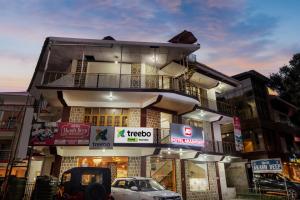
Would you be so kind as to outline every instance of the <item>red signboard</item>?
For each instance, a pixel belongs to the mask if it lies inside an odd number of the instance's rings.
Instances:
[[[31,145],[36,146],[43,146],[56,145],[60,146],[77,145],[88,145],[89,143],[90,129],[90,125],[88,124],[77,123],[59,122],[61,123],[50,123],[34,124],[30,142]]]

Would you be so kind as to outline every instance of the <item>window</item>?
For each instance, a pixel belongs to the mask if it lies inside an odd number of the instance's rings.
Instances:
[[[128,123],[128,109],[124,109],[106,108],[85,108],[85,113],[84,122],[87,123],[91,123],[92,125],[103,126],[124,126],[126,127]]]
[[[71,173],[64,173],[62,179],[62,183],[68,182],[71,181]]]
[[[120,180],[114,183],[116,184],[113,184],[113,187],[122,188],[127,188],[128,182],[125,180]]]
[[[82,174],[81,179],[81,184],[85,186],[86,185],[88,185],[92,183],[98,183],[102,184],[102,175],[100,174],[95,174],[85,173],[87,174]]]

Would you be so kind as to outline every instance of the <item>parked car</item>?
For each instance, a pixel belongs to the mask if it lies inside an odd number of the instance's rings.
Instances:
[[[86,167],[78,167],[70,169],[64,172],[62,176],[61,181],[57,195],[57,200],[110,200],[111,198],[110,193],[111,195],[111,174],[110,169],[106,168]]]
[[[131,178],[118,178],[113,182],[112,187],[112,197],[116,200],[166,200],[164,199],[173,200],[182,200],[182,198],[180,194],[167,190],[157,182],[154,180],[150,178],[137,177],[133,177]]]
[[[280,174],[271,174],[266,173],[262,174],[255,174],[253,180],[255,185],[263,192],[268,193],[272,193],[277,194],[275,193],[286,195],[286,190],[287,188],[287,193],[289,197],[289,199],[299,199],[300,197],[300,183],[298,182],[293,181],[288,178],[285,177]]]

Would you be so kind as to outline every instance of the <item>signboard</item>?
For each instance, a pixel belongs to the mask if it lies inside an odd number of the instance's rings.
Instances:
[[[91,129],[89,147],[91,149],[111,149],[113,148],[114,136],[114,127],[106,126],[91,126]]]
[[[140,144],[145,143],[153,143],[153,137],[154,133],[153,128],[139,127],[141,128],[133,127],[115,127],[114,142],[117,143],[136,143]]]
[[[203,129],[198,127],[191,126],[180,124],[178,124],[172,123],[170,128],[171,142],[172,144],[183,145],[196,146],[200,147],[204,147],[204,142]]]
[[[253,160],[252,159],[251,164],[253,172],[254,173],[281,173],[282,171],[282,164],[280,159],[278,158],[274,158],[276,159],[269,159]]]
[[[36,123],[32,124],[32,129],[31,133],[30,142],[29,142],[31,146],[38,146],[38,145],[42,146],[46,146],[53,145],[54,143],[54,139],[56,134],[58,134],[58,130],[57,123],[55,122],[46,122],[42,123]]]
[[[294,136],[294,141],[296,142],[300,142],[300,137],[298,136]]]
[[[233,122],[234,129],[234,133],[235,143],[236,151],[243,151],[244,149],[243,142],[242,138],[241,129],[240,119],[237,117],[233,117],[234,123]]]
[[[89,145],[90,125],[86,124],[77,123],[59,122],[61,123],[51,122],[49,123],[43,123],[35,124],[33,125],[31,137],[30,144],[34,146],[34,145],[38,146],[61,145]]]

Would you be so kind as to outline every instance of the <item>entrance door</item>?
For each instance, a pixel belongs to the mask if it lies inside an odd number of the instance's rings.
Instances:
[[[150,176],[155,180],[165,187],[167,190],[176,191],[176,176],[175,163],[175,159],[163,158],[156,157],[152,157],[151,160],[151,169]]]

